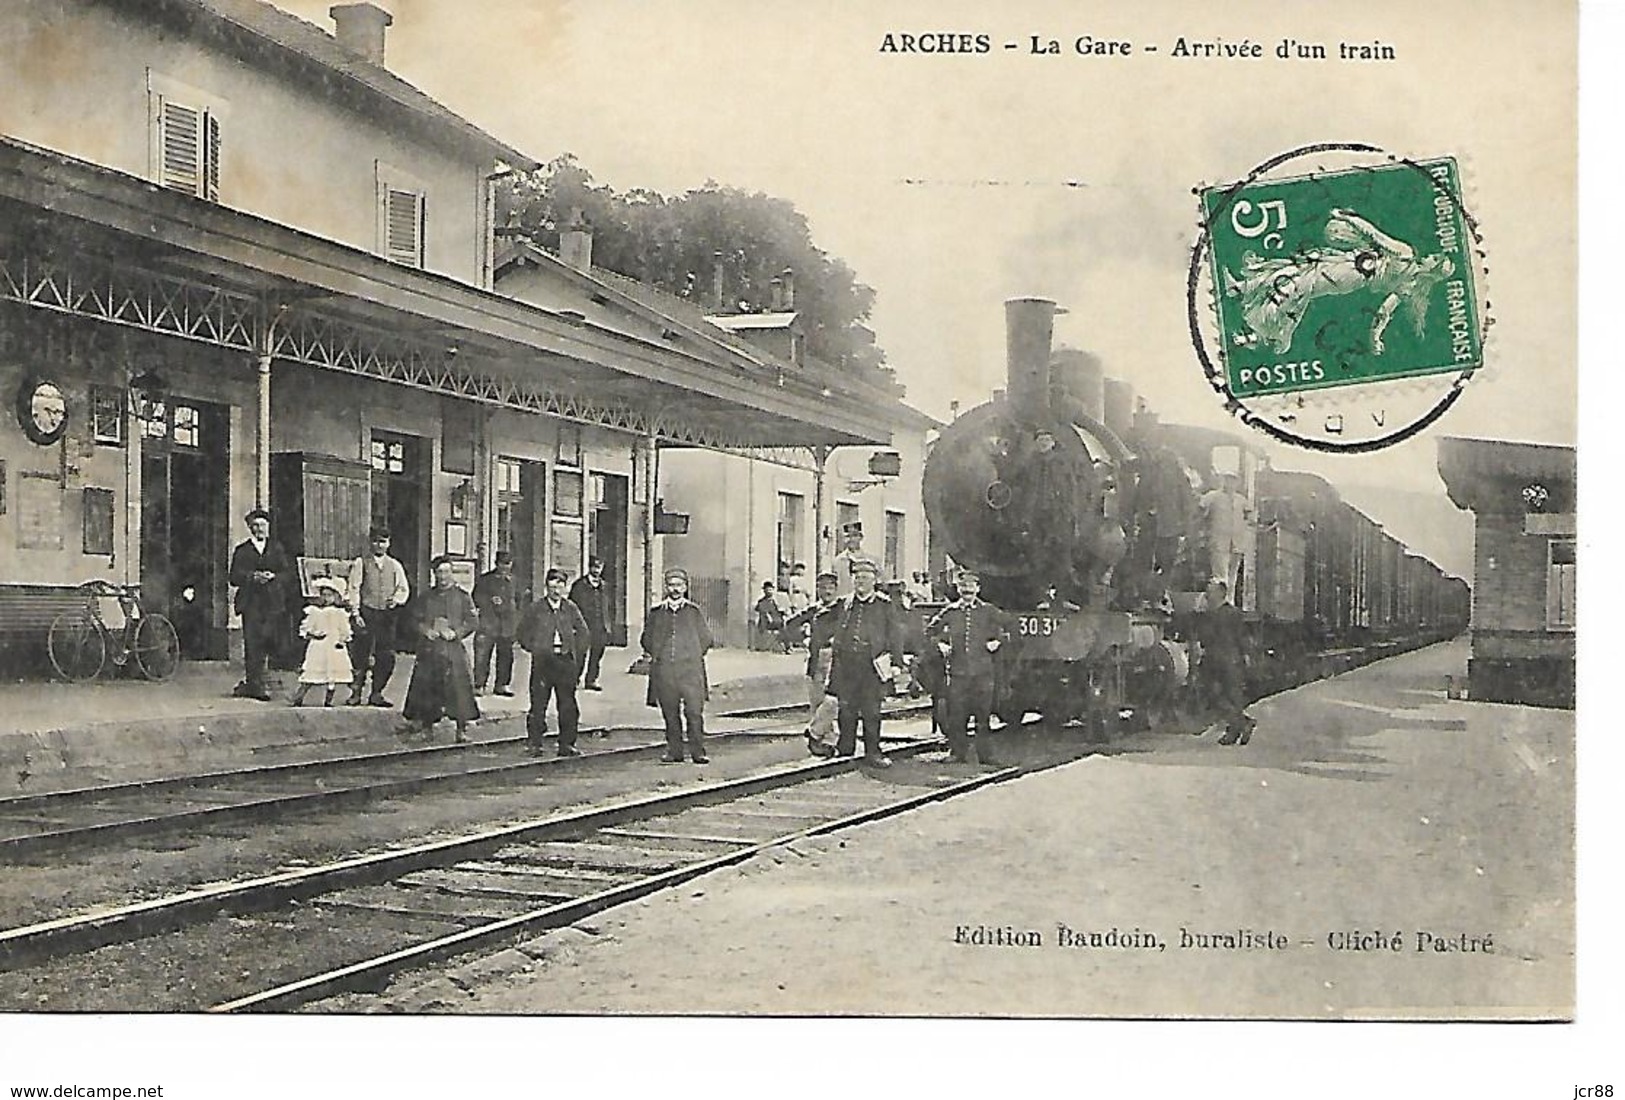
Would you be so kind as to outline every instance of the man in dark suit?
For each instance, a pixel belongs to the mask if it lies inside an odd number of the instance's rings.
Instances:
[[[287,586],[294,580],[292,563],[280,546],[270,540],[270,514],[257,507],[244,517],[251,537],[234,548],[228,570],[228,583],[237,589],[234,607],[242,620],[244,645],[244,679],[234,687],[234,695],[266,701],[270,699],[266,683],[267,652],[275,645],[285,617]]]
[[[493,569],[478,578],[471,594],[479,614],[479,623],[475,638],[475,663],[473,674],[476,695],[484,691],[491,668],[493,653],[496,665],[495,692],[501,696],[512,696],[513,649],[520,616],[514,598],[513,557],[509,551],[497,551]]]
[[[903,626],[900,610],[886,595],[877,590],[879,567],[872,559],[855,558],[850,565],[854,591],[839,602],[835,625],[830,690],[839,700],[837,754],[848,756],[855,754],[857,725],[862,721],[865,760],[876,767],[889,767],[891,761],[880,752],[881,703],[888,690],[888,682],[902,670]]]
[[[1198,680],[1211,714],[1224,722],[1227,731],[1217,740],[1221,745],[1247,744],[1257,723],[1246,711],[1247,634],[1244,614],[1228,600],[1228,585],[1225,579],[1214,577],[1206,588],[1206,608],[1195,618],[1194,633],[1201,650],[1197,668]]]
[[[545,575],[545,596],[527,609],[518,631],[518,641],[532,656],[530,678],[530,706],[527,718],[527,750],[533,755],[541,755],[546,711],[550,695],[557,695],[559,729],[557,755],[564,758],[581,755],[575,745],[580,714],[575,694],[588,646],[589,631],[580,611],[565,595],[567,574],[560,568],[550,568]]]
[[[590,559],[586,575],[578,578],[571,588],[568,596],[581,612],[589,630],[589,644],[586,661],[584,689],[594,691],[602,691],[599,681],[602,657],[608,642],[609,607],[607,590],[603,581],[603,562],[598,559]]]
[[[832,664],[832,647],[839,605],[837,597],[838,579],[833,572],[818,574],[815,583],[815,603],[787,621],[784,628],[784,638],[799,638],[803,629],[808,628],[806,673],[809,696],[809,720],[804,733],[810,754],[828,758],[834,755],[836,738],[834,732],[837,702],[827,694]]]
[[[664,577],[666,599],[649,609],[639,643],[650,660],[648,703],[661,708],[668,748],[662,762],[679,763],[684,759],[685,724],[689,756],[696,765],[708,763],[704,745],[703,707],[708,691],[704,654],[715,644],[702,610],[687,598],[689,583],[686,571],[668,568]]]
[[[961,597],[944,609],[926,626],[926,635],[937,648],[943,659],[946,700],[945,729],[949,741],[951,761],[978,763],[976,741],[970,734],[972,719],[977,732],[983,734],[981,762],[992,763],[987,753],[987,740],[994,698],[994,658],[1009,636],[1006,615],[979,598],[980,578],[973,570],[960,569],[955,582]]]

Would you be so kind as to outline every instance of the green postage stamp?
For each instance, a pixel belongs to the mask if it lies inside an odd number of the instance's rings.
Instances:
[[[1209,240],[1215,302],[1227,389],[1237,399],[1431,375],[1469,373],[1483,362],[1483,323],[1473,284],[1474,236],[1460,199],[1461,187],[1456,161],[1448,158],[1419,162],[1399,161],[1380,165],[1207,188],[1199,193]]]

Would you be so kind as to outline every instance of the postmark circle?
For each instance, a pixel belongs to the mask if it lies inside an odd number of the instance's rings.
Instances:
[[[1210,384],[1237,418],[1279,441],[1326,452],[1370,452],[1405,441],[1438,420],[1458,400],[1467,382],[1481,368],[1488,313],[1483,288],[1479,228],[1462,202],[1459,172],[1453,159],[1410,160],[1365,143],[1326,143],[1296,148],[1261,163],[1237,183],[1194,189],[1201,208],[1200,234],[1192,250],[1187,285],[1187,317],[1193,348]]]

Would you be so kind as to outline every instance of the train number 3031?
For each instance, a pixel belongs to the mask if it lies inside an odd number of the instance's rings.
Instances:
[[[1055,635],[1059,630],[1062,620],[1054,616],[1046,615],[1032,615],[1028,616],[1020,616],[1018,620],[1018,632],[1021,637],[1046,637]]]

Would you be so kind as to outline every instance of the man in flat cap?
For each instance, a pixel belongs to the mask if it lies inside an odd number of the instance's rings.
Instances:
[[[391,536],[387,528],[375,527],[370,531],[369,552],[351,562],[348,578],[352,604],[362,621],[353,646],[355,679],[348,705],[359,705],[365,700],[369,705],[388,708],[393,704],[383,695],[395,668],[399,619],[411,593],[404,566],[390,554]],[[364,693],[369,665],[372,673],[371,695]]]
[[[514,595],[513,554],[502,549],[495,554],[493,568],[477,578],[472,595],[480,617],[475,637],[474,687],[476,695],[483,694],[490,675],[493,654],[495,658],[495,693],[501,696],[512,696],[513,649],[519,622],[519,614]]]
[[[596,557],[589,560],[586,574],[578,578],[569,590],[569,598],[581,612],[588,625],[590,640],[584,676],[584,689],[592,691],[601,691],[600,679],[602,659],[609,640],[609,627],[611,618],[608,589],[604,581],[604,562]]]
[[[1008,618],[996,607],[980,599],[980,577],[973,569],[961,568],[954,579],[960,598],[943,609],[926,627],[925,636],[935,644],[942,659],[946,697],[945,731],[950,745],[950,759],[956,762],[990,762],[987,739],[994,699],[995,656],[1009,638]],[[975,731],[983,736],[980,756],[971,729],[973,720]]]
[[[666,569],[664,576],[665,599],[648,610],[639,643],[650,661],[647,704],[661,708],[668,747],[663,762],[683,762],[685,738],[690,759],[697,764],[709,763],[704,744],[703,706],[709,690],[704,655],[715,644],[701,608],[688,599],[689,579],[684,569]]]
[[[881,703],[888,690],[888,683],[902,670],[903,628],[901,612],[885,594],[877,590],[879,567],[872,559],[858,558],[852,561],[853,592],[838,603],[833,636],[833,654],[829,687],[839,700],[837,754],[850,756],[855,752],[857,725],[862,724],[866,762],[885,768],[891,763],[880,751]]]
[[[527,717],[528,751],[533,755],[541,755],[546,712],[550,695],[556,695],[559,726],[557,755],[564,758],[581,755],[575,744],[578,732],[579,710],[576,694],[590,644],[590,629],[580,610],[565,595],[568,573],[554,566],[545,572],[545,596],[529,606],[517,631],[520,644],[531,654],[529,713]]]
[[[229,564],[228,581],[236,589],[235,608],[242,620],[244,649],[244,678],[234,689],[234,695],[266,701],[271,699],[265,682],[268,651],[276,645],[286,614],[286,588],[293,575],[292,563],[281,547],[270,539],[270,514],[262,508],[255,508],[244,517],[251,537],[235,547]]]

